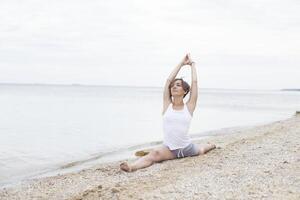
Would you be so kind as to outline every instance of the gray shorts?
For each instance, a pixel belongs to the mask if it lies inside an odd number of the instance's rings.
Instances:
[[[199,155],[199,148],[194,144],[192,143],[187,146],[187,147],[179,149],[171,150],[170,150],[172,153],[176,158],[180,158],[192,156],[196,156]]]

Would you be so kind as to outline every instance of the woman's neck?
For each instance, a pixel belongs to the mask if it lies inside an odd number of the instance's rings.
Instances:
[[[182,106],[184,103],[182,98],[174,98],[173,101],[173,105],[178,106]]]

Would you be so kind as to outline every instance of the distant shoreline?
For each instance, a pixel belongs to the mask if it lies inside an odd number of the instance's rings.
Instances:
[[[300,93],[300,89],[281,89],[281,91],[299,91]]]
[[[76,83],[66,84],[44,83],[1,83],[0,81],[0,87],[3,86],[46,86],[50,87],[54,86],[73,87],[110,87],[129,88],[148,88],[163,89],[163,86],[159,87],[160,86],[146,86],[122,85],[115,85],[87,84],[80,84]],[[279,89],[281,88],[275,89],[260,89],[240,88],[205,88],[199,87],[199,90],[224,90],[243,91],[276,91],[291,90],[289,89]],[[293,90],[299,90],[300,92],[300,89],[290,89]]]

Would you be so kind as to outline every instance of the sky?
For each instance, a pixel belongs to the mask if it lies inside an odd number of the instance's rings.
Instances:
[[[199,88],[266,89],[300,88],[300,0],[191,0],[181,1],[177,0],[153,1],[137,0],[110,1],[92,0],[87,1],[71,0],[0,0],[0,83],[80,84],[147,86],[162,87],[172,70],[182,59],[186,53],[190,53],[196,64]],[[190,81],[191,74],[189,66],[184,66],[178,76]]]

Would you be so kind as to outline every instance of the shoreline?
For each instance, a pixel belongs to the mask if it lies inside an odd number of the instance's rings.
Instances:
[[[79,171],[91,168],[96,165],[103,164],[107,164],[115,162],[120,162],[123,160],[127,160],[137,158],[134,156],[135,152],[146,149],[151,149],[162,144],[162,141],[153,141],[147,143],[137,144],[126,146],[115,150],[102,153],[86,159],[81,160],[77,160],[55,167],[38,170],[36,173],[33,173],[14,178],[10,180],[4,181],[0,181],[0,191],[4,188],[16,187],[21,184],[25,184],[33,180],[67,174],[68,173],[78,173]],[[196,143],[204,139],[208,139],[220,135],[228,135],[232,134],[236,132],[240,132],[245,130],[250,129],[255,126],[267,124],[269,123],[257,123],[259,124],[248,126],[237,126],[229,127],[213,130],[206,131],[190,135],[191,141]]]
[[[209,140],[217,145],[217,149],[204,155],[162,162],[133,173],[127,173],[119,170],[120,161],[98,164],[92,167],[75,172],[48,177],[33,179],[12,187],[0,189],[0,199],[109,199],[113,198],[126,199],[171,199],[177,198],[182,199],[202,198],[237,198],[246,197],[250,198],[295,199],[300,198],[299,187],[299,178],[294,175],[300,172],[299,166],[300,162],[299,153],[300,148],[299,139],[300,125],[300,115],[298,114],[288,119],[279,121],[268,124],[232,130],[231,134],[217,134],[206,139],[193,141],[197,143],[205,143]]]
[[[131,159],[135,158],[134,153],[137,151],[147,149],[151,149],[162,144],[162,141],[152,141],[150,142],[130,145],[122,147],[118,149],[97,154],[88,158],[79,160],[75,160],[71,162],[60,165],[56,165],[55,167],[51,167],[43,169],[40,169],[34,173],[30,173],[22,176],[16,177],[6,181],[0,180],[0,189],[5,188],[13,187],[18,185],[29,181],[33,179],[38,179],[42,178],[55,176],[59,174],[62,175],[68,173],[75,173],[80,171],[86,169],[90,168],[98,164],[104,164],[114,162],[118,162],[122,160]],[[213,137],[217,135],[227,134],[253,127],[251,126],[233,126],[235,127],[230,127],[213,130],[206,131],[190,135],[192,141],[196,141],[201,140],[205,138]]]

